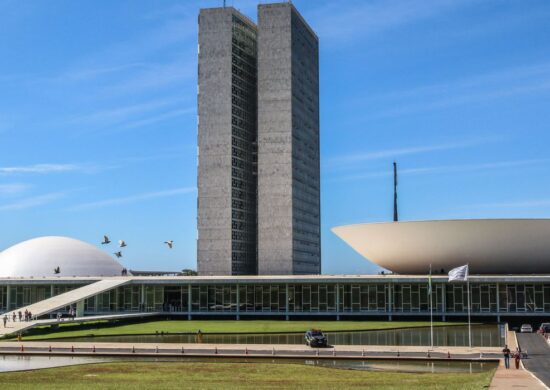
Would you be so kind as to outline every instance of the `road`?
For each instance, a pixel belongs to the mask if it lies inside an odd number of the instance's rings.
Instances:
[[[517,339],[522,351],[528,353],[528,358],[523,360],[523,365],[548,387],[550,387],[550,347],[542,335],[534,333],[517,333]]]

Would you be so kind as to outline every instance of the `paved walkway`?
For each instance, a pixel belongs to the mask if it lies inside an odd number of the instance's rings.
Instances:
[[[302,345],[288,344],[273,345],[269,344],[209,344],[143,343],[74,342],[24,341],[20,342],[0,342],[0,354],[20,353],[29,354],[41,354],[122,355],[159,355],[216,356],[272,356],[283,357],[356,358],[417,359],[429,359],[495,360],[500,356],[498,348],[471,349],[462,347],[436,348],[428,352],[428,348],[415,346],[406,347],[370,346],[337,345],[330,348],[310,348]]]
[[[502,359],[490,385],[490,389],[508,390],[517,389],[540,390],[544,390],[548,388],[540,382],[536,377],[527,370],[523,368],[517,369],[513,368],[505,369],[503,360]],[[511,367],[513,367],[513,362],[511,362]]]
[[[517,336],[518,342],[523,352],[528,352],[528,358],[522,361],[525,367],[530,371],[541,381],[547,386],[550,386],[550,348],[542,335],[534,333],[518,333]]]

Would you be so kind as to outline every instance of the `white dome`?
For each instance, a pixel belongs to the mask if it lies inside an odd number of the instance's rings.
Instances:
[[[0,252],[0,277],[32,277],[73,276],[120,276],[123,267],[109,255],[92,245],[72,238],[51,236],[36,238],[22,242]],[[59,266],[59,274],[53,271]]]

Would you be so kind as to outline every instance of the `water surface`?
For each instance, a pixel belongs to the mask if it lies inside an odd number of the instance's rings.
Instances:
[[[332,332],[326,332],[330,344],[337,345],[381,345],[404,346],[430,346],[430,327],[414,328],[388,330]],[[291,333],[289,334],[203,334],[202,343],[229,344],[304,344],[304,333]],[[70,341],[91,342],[157,343],[197,343],[197,334],[160,334],[158,335],[144,335],[92,336],[71,338]],[[468,326],[443,326],[434,328],[434,346],[468,346]],[[472,345],[483,347],[498,347],[504,345],[504,340],[500,333],[498,325],[474,325],[472,329]]]
[[[73,365],[106,362],[138,361],[143,362],[188,362],[225,363],[241,363],[302,364],[323,367],[372,371],[386,371],[420,373],[424,372],[441,373],[471,373],[484,372],[495,368],[497,363],[477,362],[433,361],[375,360],[331,360],[299,359],[281,359],[259,358],[248,359],[244,358],[210,358],[206,357],[196,358],[191,357],[155,358],[137,357],[105,358],[89,357],[41,356],[27,356],[1,355],[0,360],[0,372],[17,371],[58,367]]]

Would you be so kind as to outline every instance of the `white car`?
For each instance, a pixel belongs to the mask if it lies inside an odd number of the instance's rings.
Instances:
[[[531,325],[529,324],[522,324],[520,331],[522,333],[532,333],[533,331],[533,329]]]

